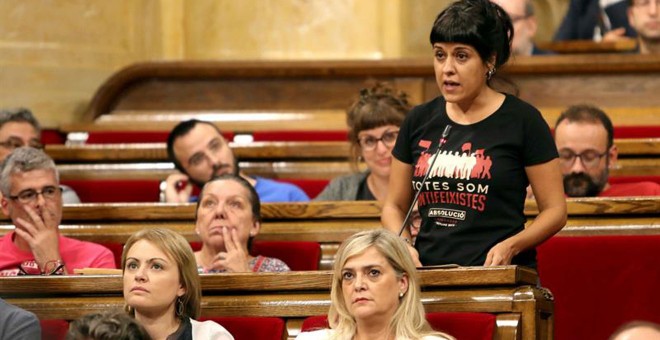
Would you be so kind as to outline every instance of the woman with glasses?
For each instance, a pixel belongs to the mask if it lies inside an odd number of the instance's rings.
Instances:
[[[505,65],[511,53],[512,25],[510,18],[502,8],[487,0],[462,0],[452,4],[439,14],[434,23],[430,36],[436,82],[442,95],[412,109],[401,126],[397,141],[392,151],[393,156],[388,195],[382,211],[382,223],[388,229],[403,236],[410,244],[410,230],[402,227],[410,206],[416,201],[422,220],[422,225],[411,253],[424,265],[458,264],[463,266],[520,265],[536,268],[536,256],[534,247],[560,230],[566,219],[566,207],[556,147],[547,124],[537,109],[514,96],[499,92],[492,87],[491,80],[496,71]],[[527,228],[524,210],[526,186],[531,183],[540,212]]]
[[[335,178],[329,184],[315,199],[323,201],[360,200],[375,200],[383,202],[386,196],[390,173],[390,166],[392,159],[391,152],[396,140],[400,126],[410,108],[405,94],[394,90],[382,84],[378,84],[371,88],[361,90],[359,98],[347,111],[348,136],[350,145],[350,159],[353,169],[356,173]],[[365,163],[367,170],[358,173],[361,160]]]

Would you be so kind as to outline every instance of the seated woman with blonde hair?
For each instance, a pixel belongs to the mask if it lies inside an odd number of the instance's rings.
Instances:
[[[260,203],[259,197],[253,186],[240,176],[225,174],[215,178],[205,184],[200,194],[196,210],[196,222],[195,231],[200,236],[202,243],[202,249],[194,254],[200,273],[237,272],[283,272],[291,270],[284,262],[276,258],[249,255],[252,241],[258,234],[261,226]]]
[[[168,229],[155,228],[142,230],[132,235],[126,243],[122,257],[123,292],[126,305],[124,309],[144,327],[152,340],[169,340],[208,339],[233,340],[233,336],[223,327],[212,321],[199,322],[194,319],[200,315],[201,289],[200,280],[192,250],[186,239],[179,234]]]
[[[377,229],[354,234],[341,245],[337,253],[333,271],[331,294],[331,305],[328,315],[330,329],[299,333],[297,340],[325,339],[359,340],[370,339],[442,340],[454,338],[446,334],[433,331],[426,320],[415,266],[403,240],[385,229]]]

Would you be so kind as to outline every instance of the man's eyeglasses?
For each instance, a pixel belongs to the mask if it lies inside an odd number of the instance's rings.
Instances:
[[[396,141],[398,134],[398,130],[394,131],[388,131],[384,133],[380,138],[376,138],[372,136],[367,136],[359,138],[359,144],[362,149],[366,151],[371,151],[376,149],[378,142],[381,140],[386,147],[393,147]]]
[[[63,190],[59,187],[52,186],[48,186],[39,191],[31,189],[25,190],[14,196],[9,196],[10,199],[17,201],[23,204],[29,204],[35,202],[37,199],[38,195],[42,195],[44,199],[48,200],[52,200],[60,196]]]
[[[510,15],[511,22],[514,23],[528,18],[532,15]]]
[[[607,155],[607,152],[599,153],[594,150],[588,150],[581,153],[577,154],[570,150],[561,150],[559,153],[559,160],[562,167],[568,168],[572,167],[576,160],[576,158],[579,158],[585,168],[593,168],[597,166],[601,159],[603,157]]]
[[[0,142],[0,146],[1,146],[7,149],[13,150],[21,147],[26,146],[26,144],[19,138],[13,137],[9,137],[7,140]],[[38,141],[34,140],[31,140],[27,145],[28,146],[39,150],[43,149],[44,145]]]

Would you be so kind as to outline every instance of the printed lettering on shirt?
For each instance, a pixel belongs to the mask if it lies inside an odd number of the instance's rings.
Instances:
[[[422,190],[418,199],[419,208],[429,205],[428,217],[435,221],[436,225],[444,227],[453,227],[461,221],[465,220],[469,209],[480,212],[485,211],[491,177],[491,170],[493,166],[492,160],[483,148],[473,148],[472,143],[467,142],[462,145],[460,150],[443,150],[436,154],[432,155],[431,142],[427,140],[421,140],[418,144],[423,150],[414,167],[414,175],[413,186],[414,190]],[[449,205],[465,208],[466,210],[459,209],[437,208],[433,206],[438,204]],[[428,180],[423,185],[421,180],[428,171]]]

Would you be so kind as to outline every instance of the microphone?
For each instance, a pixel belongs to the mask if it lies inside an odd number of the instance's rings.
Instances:
[[[414,207],[417,201],[423,187],[428,178],[428,177],[433,166],[439,157],[439,153],[442,146],[444,146],[447,141],[450,131],[452,127],[450,124],[447,124],[442,134],[442,136],[435,151],[435,155],[433,160],[431,164],[427,169],[424,177],[421,183],[420,187],[416,192],[412,202],[408,210],[398,234],[398,236],[401,236],[404,230],[407,225],[411,215]]]

